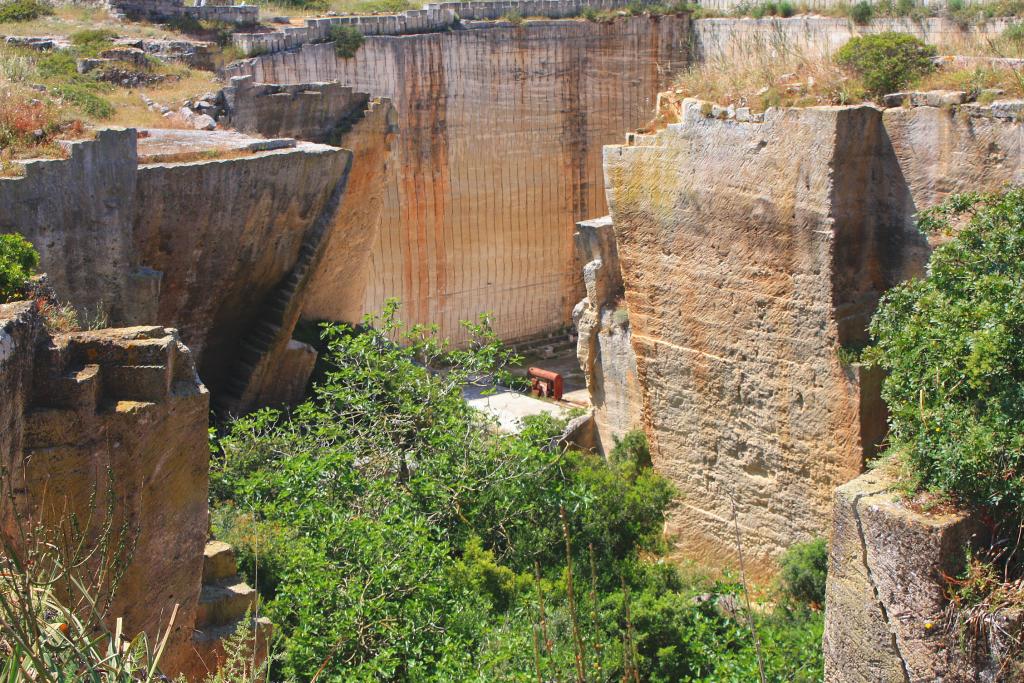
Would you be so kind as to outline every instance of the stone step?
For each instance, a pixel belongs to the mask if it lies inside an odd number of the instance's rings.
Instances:
[[[198,629],[227,625],[237,621],[244,616],[246,612],[254,610],[256,601],[256,591],[242,580],[238,575],[218,582],[203,585],[197,609],[196,624]]]
[[[52,381],[37,381],[33,404],[47,408],[65,408],[87,413],[95,413],[99,402],[102,384],[100,366],[95,364],[87,364],[82,369],[73,371]]]
[[[237,575],[237,565],[234,550],[230,545],[221,541],[214,540],[207,542],[204,549],[203,584],[231,578]]]
[[[235,634],[244,619],[244,617],[228,624],[196,630],[192,639],[198,644],[204,644],[228,639]],[[272,622],[267,617],[251,618],[251,628],[260,640],[264,641],[270,636],[272,629]]]
[[[162,402],[170,393],[171,373],[168,365],[118,365],[105,367],[103,374],[103,396],[110,400],[124,400],[154,402]]]

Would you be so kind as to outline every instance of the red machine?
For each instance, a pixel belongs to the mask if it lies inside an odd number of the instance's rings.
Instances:
[[[563,377],[558,373],[535,367],[529,367],[527,376],[531,383],[531,394],[541,397],[545,397],[552,398],[557,401],[562,399],[563,393]]]

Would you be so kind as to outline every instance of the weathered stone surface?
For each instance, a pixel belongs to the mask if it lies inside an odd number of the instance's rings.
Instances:
[[[201,378],[217,390],[226,385],[240,340],[265,310],[268,298],[297,262],[307,233],[318,220],[332,228],[337,215],[332,198],[345,183],[352,156],[349,151],[301,142],[297,148],[277,150],[217,161],[145,164],[138,167],[135,212],[134,249],[139,262],[163,274],[159,301],[158,322],[176,325],[198,358]],[[283,348],[288,342],[291,328],[284,325],[278,338]],[[191,229],[182,229],[183,219]]]
[[[862,342],[880,292],[920,268],[917,236],[906,228],[901,210],[906,201],[895,158],[887,144],[879,111],[870,107],[768,110],[763,125],[707,118],[684,107],[684,121],[653,136],[638,136],[634,146],[606,148],[606,182],[624,283],[643,405],[642,420],[650,440],[655,467],[678,484],[683,498],[666,525],[680,553],[717,566],[734,563],[733,509],[741,530],[748,567],[761,576],[774,570],[773,559],[792,543],[825,532],[830,516],[832,488],[856,476],[885,429],[876,380],[840,363],[837,347]]]
[[[268,137],[292,137],[317,142],[329,142],[340,134],[339,128],[350,119],[360,116],[369,105],[370,96],[336,82],[285,85],[254,83],[251,76],[231,78],[231,84],[222,90],[226,112],[222,123],[239,131],[255,133]]]
[[[949,107],[961,104],[967,100],[967,93],[962,91],[935,90],[937,91],[912,91],[892,93],[883,96],[883,102],[886,107],[898,107],[906,105],[912,107]]]
[[[956,682],[1010,680],[993,676],[1000,667],[985,644],[974,656],[967,654],[957,634],[947,628],[942,617],[947,604],[942,576],[954,576],[961,570],[966,547],[986,541],[983,523],[964,512],[924,512],[908,508],[885,473],[874,470],[836,489],[828,580],[824,642],[825,680],[829,683],[924,682],[939,681]],[[1020,629],[1019,616],[996,616],[1011,634]]]
[[[353,160],[344,202],[323,250],[323,254],[305,291],[302,306],[302,317],[309,320],[323,320],[359,322],[364,312],[365,293],[372,277],[371,254],[376,254],[386,194],[386,183],[393,173],[392,151],[399,128],[396,111],[390,100],[380,99],[370,103],[362,119],[356,122],[351,131],[342,135],[339,144],[353,153]]]
[[[1024,127],[1018,121],[997,117],[996,112],[1006,111],[1008,102],[996,102],[989,106],[968,105],[946,111],[926,108],[902,109],[887,109],[883,114],[884,125],[899,163],[904,182],[909,186],[911,203],[903,210],[909,222],[916,212],[942,202],[950,193],[972,191],[996,191],[1006,183],[1024,183]]]
[[[933,17],[925,19],[899,18],[877,18],[866,24],[857,24],[844,17],[832,17],[803,14],[788,18],[777,17],[758,19],[715,18],[699,19],[693,22],[694,59],[707,61],[714,60],[742,61],[755,53],[763,56],[765,50],[801,54],[809,58],[818,57],[829,58],[852,37],[891,31],[910,34],[932,45],[946,45],[997,38],[1013,21],[1006,19],[997,19],[975,23],[965,28],[949,17]],[[739,3],[735,0],[705,0],[701,7],[729,10]]]
[[[174,331],[154,326],[77,333],[49,338],[32,303],[0,307],[0,386],[5,391],[0,406],[0,453],[5,471],[3,505],[4,530],[13,535],[12,514],[24,523],[33,518],[53,524],[75,512],[81,520],[93,520],[85,533],[97,535],[106,515],[103,503],[90,510],[94,494],[101,502],[109,491],[116,500],[113,525],[116,530],[126,521],[134,534],[134,552],[116,591],[110,614],[122,617],[129,634],[144,630],[153,638],[168,624],[175,603],[180,606],[163,662],[166,672],[174,673],[190,655],[207,529],[208,443],[208,393],[199,381],[189,353]]]
[[[70,144],[71,159],[30,162],[25,178],[0,179],[0,225],[26,235],[42,252],[42,267],[55,274],[50,279],[59,296],[92,313],[99,307],[117,324],[157,322],[178,328],[195,355],[204,381],[218,393],[237,378],[234,364],[247,335],[287,289],[282,308],[290,314],[275,319],[273,334],[254,362],[273,350],[284,352],[301,309],[307,283],[325,252],[332,314],[353,310],[365,291],[370,252],[377,233],[383,170],[390,142],[393,111],[378,102],[350,135],[365,157],[358,165],[361,197],[342,203],[354,155],[347,150],[288,139],[265,140],[235,133],[182,130],[146,131],[137,143],[135,130],[102,131],[96,140]],[[301,259],[304,276],[290,281]]]
[[[99,133],[94,141],[71,145],[69,159],[36,161],[26,164],[25,176],[17,178],[0,178],[0,231],[17,230],[35,245],[41,255],[41,268],[48,273],[50,283],[60,297],[69,299],[81,309],[100,310],[119,322],[133,319],[135,313],[126,300],[127,281],[134,266],[132,235],[136,180],[135,131],[106,130]]]
[[[317,350],[310,345],[294,340],[289,340],[282,351],[267,356],[266,369],[253,384],[250,389],[252,393],[251,402],[255,405],[268,405],[295,404],[303,400],[317,357]]]
[[[350,60],[337,57],[331,44],[309,45],[240,62],[227,69],[227,76],[253,75],[257,82],[290,84],[335,81],[393,100],[401,128],[385,198],[380,241],[374,251],[364,310],[378,310],[387,296],[400,297],[404,321],[439,324],[445,333],[460,340],[460,321],[491,310],[497,333],[510,340],[565,327],[581,294],[571,239],[574,222],[605,213],[601,176],[600,146],[621,140],[623,132],[647,122],[659,87],[688,59],[688,18],[624,17],[610,23],[574,21],[528,22],[517,28],[484,28],[409,36],[370,36]]]
[[[606,454],[614,445],[614,438],[640,426],[641,390],[637,383],[636,358],[631,345],[628,309],[623,299],[623,284],[612,224],[610,216],[578,223],[574,237],[578,262],[583,263],[584,283],[587,295],[574,309],[573,317],[577,330],[577,356],[585,375],[597,432],[596,449]]]

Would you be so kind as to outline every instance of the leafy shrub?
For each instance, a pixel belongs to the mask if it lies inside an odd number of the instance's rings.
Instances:
[[[19,233],[0,234],[0,303],[6,303],[16,300],[22,296],[30,279],[35,273],[39,263],[39,255],[31,243],[24,239]]]
[[[47,4],[38,0],[9,0],[0,4],[0,23],[31,21],[40,17],[52,15],[54,13],[52,8]]]
[[[502,15],[501,19],[510,23],[516,26],[520,25],[524,22],[524,18],[522,14],[517,10],[511,10]]]
[[[907,282],[884,295],[870,328],[876,340],[867,357],[889,372],[882,389],[890,412],[890,452],[909,464],[917,487],[947,492],[966,504],[983,506],[996,512],[991,516],[1015,526],[1024,508],[1024,407],[1020,378],[1024,372],[1024,301],[1020,294],[1024,276],[1024,189],[1014,188],[1002,194],[953,196],[943,205],[923,213],[919,222],[924,231],[951,230],[951,220],[968,221],[955,238],[932,253],[928,278]]]
[[[782,0],[778,5],[778,15],[785,18],[792,17],[795,13],[795,8],[792,3],[787,0]]]
[[[114,106],[107,100],[96,93],[96,86],[90,83],[81,83],[72,82],[51,87],[51,93],[63,99],[87,116],[98,119],[106,119],[112,117],[115,111]]]
[[[338,57],[347,58],[352,58],[363,44],[365,39],[363,35],[357,28],[347,25],[333,25],[330,29],[328,35],[328,42],[334,42],[335,46],[335,53]]]
[[[116,32],[106,29],[85,29],[72,33],[69,37],[72,45],[76,53],[81,56],[88,57],[95,57],[102,51],[109,48],[113,45],[113,41],[117,36]]]
[[[75,58],[67,51],[61,50],[57,50],[45,54],[40,57],[37,62],[37,67],[40,77],[45,79],[58,78],[73,77],[77,74]]]
[[[874,13],[874,7],[866,0],[862,0],[849,7],[849,15],[851,20],[857,24],[866,24],[870,22]]]
[[[572,621],[579,620],[584,645],[609,680],[620,680],[633,666],[641,680],[751,680],[758,666],[746,615],[716,609],[718,598],[736,605],[734,583],[684,582],[675,567],[645,558],[657,551],[672,488],[648,466],[650,456],[642,433],[626,434],[607,463],[596,455],[550,450],[551,440],[565,425],[548,416],[529,419],[519,435],[496,434],[490,422],[467,406],[461,394],[467,382],[493,382],[511,358],[485,323],[468,326],[473,340],[468,350],[452,351],[427,328],[416,328],[394,344],[401,324],[391,303],[373,328],[325,327],[325,372],[311,399],[288,414],[264,410],[233,422],[213,443],[211,483],[214,533],[238,548],[241,568],[255,581],[284,642],[271,679],[311,680],[321,667],[323,680],[372,681],[536,680],[532,641],[540,598],[545,598],[547,642],[538,660],[547,680],[571,680],[575,659]],[[782,680],[820,680],[821,616],[776,611],[760,623],[766,655]],[[633,605],[633,659],[624,656],[625,607]],[[568,606],[568,558],[575,573],[575,611]]]
[[[1011,43],[1018,46],[1024,45],[1024,22],[1016,22],[1011,24],[1002,32],[1001,37],[1004,41]]]
[[[897,0],[894,9],[895,16],[904,17],[910,16],[914,12],[916,5],[915,0]]]
[[[836,62],[848,67],[861,76],[868,91],[877,96],[898,90],[933,70],[932,58],[936,53],[936,49],[907,34],[892,32],[884,32],[850,39],[836,54]]]
[[[827,541],[823,538],[817,538],[810,541],[793,545],[780,559],[781,572],[779,579],[784,594],[797,601],[811,605],[824,605],[828,562]]]

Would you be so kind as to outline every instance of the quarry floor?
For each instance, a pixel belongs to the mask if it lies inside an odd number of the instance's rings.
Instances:
[[[535,367],[557,372],[563,376],[565,392],[561,401],[542,399],[507,389],[485,396],[481,387],[468,386],[464,389],[463,396],[469,405],[497,419],[499,428],[504,432],[516,433],[523,428],[523,418],[546,413],[558,418],[565,418],[573,408],[590,408],[589,398],[585,385],[585,379],[576,357],[574,348],[547,358],[536,355],[525,356],[523,362],[512,372],[524,376],[528,368]]]

